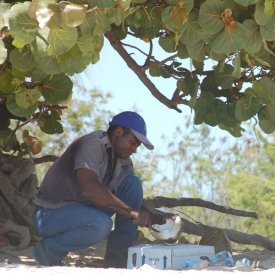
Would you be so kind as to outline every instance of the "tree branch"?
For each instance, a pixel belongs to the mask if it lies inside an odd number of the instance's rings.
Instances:
[[[47,162],[52,162],[56,161],[59,157],[58,156],[50,155],[46,155],[38,158],[33,158],[34,165],[35,164],[39,164]]]
[[[226,234],[231,241],[241,244],[244,244],[260,246],[270,250],[275,250],[275,242],[265,237],[261,236],[257,234],[249,234],[230,229],[222,229]],[[183,224],[183,231],[188,234],[192,234],[194,235],[201,236],[213,229],[221,229],[221,228],[214,227],[201,224],[196,224],[182,218]]]
[[[150,66],[150,61],[152,56],[153,48],[153,44],[151,38],[149,42],[150,42],[150,47],[148,55],[146,60],[143,66],[142,66],[145,71],[147,69],[144,69],[148,66]]]
[[[180,206],[193,206],[202,207],[214,210],[219,212],[233,215],[237,216],[250,217],[257,218],[257,214],[255,212],[251,212],[240,210],[235,209],[228,207],[226,207],[207,201],[197,198],[170,198],[158,196],[159,197],[149,198],[145,198],[143,201],[143,206],[144,206],[151,211],[152,209],[159,208],[164,206],[170,208]]]
[[[148,57],[147,53],[146,53],[137,47],[126,43],[121,43],[122,46],[124,46],[135,49],[144,55]]]
[[[114,32],[110,31],[106,33],[105,32],[105,37],[109,40],[111,45],[118,53],[123,59],[131,70],[135,71],[134,72],[142,82],[149,90],[154,97],[166,106],[171,109],[173,109],[181,113],[182,111],[177,107],[178,103],[173,102],[163,95],[156,87],[146,75],[144,71],[142,69],[128,53],[123,47],[120,41],[121,40],[116,39]]]

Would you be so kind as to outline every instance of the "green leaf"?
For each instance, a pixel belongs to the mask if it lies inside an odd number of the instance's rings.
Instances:
[[[118,0],[118,1],[117,5],[124,10],[126,10],[130,7],[132,0]]]
[[[275,103],[273,102],[274,103],[270,103],[266,105],[266,109],[268,116],[269,117],[271,122],[275,125]]]
[[[210,112],[208,117],[206,117],[205,122],[206,123],[212,126],[216,126],[217,125],[222,121],[224,116],[225,116],[226,110],[226,103],[225,103],[219,99],[215,99],[214,102],[213,108],[212,112]]]
[[[74,4],[69,2],[65,3],[62,5],[63,7],[61,14],[61,20],[65,27],[76,27],[82,24],[84,21],[86,14],[86,10],[83,6]]]
[[[30,116],[34,113],[37,108],[37,104],[31,106],[27,108],[22,108],[17,105],[15,98],[15,94],[12,94],[7,97],[6,105],[9,112],[16,116],[22,117],[26,117]]]
[[[195,112],[194,120],[194,124],[197,125],[199,125],[203,123],[203,117],[201,113],[197,112]],[[192,105],[193,110],[197,102],[196,100],[195,104]]]
[[[158,77],[162,76],[162,70],[161,68],[156,66],[153,66],[149,68],[149,74],[154,77]]]
[[[214,73],[210,73],[212,74],[207,75],[203,80],[201,84],[201,90],[206,92],[210,91],[214,94],[219,91],[218,88],[218,86],[215,80],[215,78]]]
[[[31,76],[32,82],[36,82],[39,81],[39,82],[41,81],[48,76],[48,73],[46,73],[41,70],[37,68],[34,71],[33,69]]]
[[[0,16],[1,14],[0,18],[1,24],[0,26],[3,27],[5,24],[7,27],[8,23],[8,14],[10,10],[11,6],[11,4],[10,3],[6,3],[2,1],[0,3]]]
[[[115,35],[115,37],[119,40],[124,40],[127,36],[127,30],[122,26],[118,26],[120,27],[115,28],[113,31]]]
[[[246,46],[247,35],[247,31],[245,27],[241,24],[237,22],[235,28],[232,29],[226,28],[220,33],[212,43],[211,47],[213,51],[219,54],[229,54],[233,52],[237,51]]]
[[[207,124],[211,126],[215,126],[218,125],[224,115],[226,111],[226,104],[222,101],[218,99],[214,99],[214,103],[212,106],[212,108],[209,108],[209,109],[205,116],[204,121]]]
[[[25,78],[30,76],[31,72],[29,71],[25,71],[25,72],[18,70],[14,65],[12,68],[12,77],[13,75],[14,79],[16,79],[20,80],[20,84],[25,81]]]
[[[91,54],[91,53],[98,52],[98,54],[101,50],[103,46],[104,41],[103,36],[91,35],[90,36],[80,37],[78,40],[77,45],[82,53],[87,56]]]
[[[186,21],[186,26],[184,29],[181,37],[180,40],[182,43],[187,45],[190,44],[194,44],[198,42],[198,41],[202,39],[202,32],[203,32],[198,22],[198,14],[194,12],[192,12],[189,15],[187,23]]]
[[[237,119],[240,121],[245,121],[251,118],[257,113],[258,113],[262,106],[256,97],[252,94],[252,91],[249,87],[246,91],[245,95],[238,100],[236,104],[235,114]]]
[[[96,25],[94,29],[93,34],[96,35],[100,36],[106,33],[106,32],[111,30],[111,25],[106,14],[106,12],[98,10],[96,10],[96,12],[94,14],[96,22]]]
[[[203,74],[204,70],[204,63],[205,62],[201,61],[192,60],[192,64],[197,72],[197,74]]]
[[[4,44],[2,40],[0,40],[0,65],[4,63],[6,61],[7,57],[7,49],[6,49]]]
[[[212,60],[217,61],[221,61],[227,58],[228,55],[226,54],[219,54],[215,52],[209,47],[207,49],[207,53]]]
[[[98,2],[98,0],[87,0],[87,4],[89,5],[89,8],[93,8],[97,6]]]
[[[61,73],[61,71],[57,62],[57,55],[51,56],[50,57],[47,53],[47,47],[45,47],[45,43],[40,40],[36,39],[31,45],[31,47],[35,61],[37,65],[37,69],[42,71],[43,72],[48,75],[51,74],[57,74]],[[50,30],[49,28],[44,28],[43,37],[47,37]]]
[[[109,8],[113,7],[116,1],[114,0],[88,0],[88,4],[92,6],[97,6],[101,8]],[[144,0],[143,2],[145,2]]]
[[[189,55],[187,50],[186,45],[185,45],[181,43],[179,43],[177,47],[178,55],[179,58],[184,59],[189,58]]]
[[[43,116],[43,122],[44,125],[40,127],[42,131],[48,134],[59,134],[63,133],[63,129],[62,125],[58,120],[54,114],[47,114]]]
[[[274,14],[266,24],[260,27],[260,32],[263,38],[268,41],[274,41],[275,39],[275,12]]]
[[[27,109],[35,105],[37,106],[38,99],[40,98],[41,94],[38,90],[34,89],[28,89],[25,87],[20,87],[16,90],[15,91],[15,99],[16,103],[20,108]]]
[[[13,76],[12,75],[11,71],[9,69],[5,69],[7,70],[2,71],[0,75],[0,93],[3,95],[7,95],[13,92],[14,91],[14,87],[11,84]]]
[[[2,14],[0,14],[0,26],[1,28],[5,25],[4,16],[3,18]],[[0,4],[1,4],[1,3],[0,2]],[[1,11],[1,10],[0,9],[0,11]]]
[[[48,38],[49,45],[48,49],[48,53],[51,55],[60,55],[65,53],[68,51],[76,44],[78,36],[76,28],[54,28],[50,30],[50,32]]]
[[[90,36],[93,31],[96,25],[96,19],[93,13],[88,13],[84,19],[83,23],[80,26],[81,34],[84,36]]]
[[[274,89],[275,85],[275,81],[268,77],[264,77],[259,80],[254,82],[252,87],[254,95],[259,99],[261,103],[265,104],[272,103],[270,102],[275,103],[275,91]]]
[[[23,3],[18,3],[12,6],[9,13],[9,19],[10,31],[14,39],[13,44],[17,44],[16,45],[20,44],[20,48],[27,44],[32,42],[35,39],[38,32],[38,25],[37,21],[30,17],[28,13],[30,2],[25,2]]]
[[[167,6],[162,12],[161,17],[163,24],[170,30],[174,32],[182,32],[185,26],[185,24],[188,18],[188,16],[194,5],[194,0],[184,0],[186,1],[181,1],[181,4],[177,3],[173,4],[172,3]]]
[[[255,53],[259,52],[263,43],[263,39],[261,35],[259,26],[258,25],[255,20],[252,19],[248,19],[243,22],[243,26],[247,29],[247,39],[245,47],[244,46],[245,50],[246,50],[251,53]]]
[[[62,72],[60,68],[59,67],[58,62],[56,58],[57,57],[51,56],[47,56],[49,55],[45,54],[39,58],[39,60],[35,61],[39,64],[37,64],[37,68],[41,70],[43,72],[48,75],[51,74],[58,74]]]
[[[223,29],[224,28],[224,24],[223,20],[221,16],[222,12],[224,11],[226,7],[225,5],[225,1],[210,0],[206,0],[201,4],[199,14],[199,23],[202,29],[209,33],[217,33]]]
[[[225,65],[219,65],[215,68],[214,73],[216,83],[222,87],[222,88],[227,89],[231,88],[234,81],[234,77],[232,75],[234,69],[233,66],[232,66],[228,64],[223,64]]]
[[[271,112],[267,110],[267,106],[266,106],[258,113],[259,125],[260,127],[265,133],[270,134],[275,131],[275,123],[273,121],[274,118],[271,118],[270,116]],[[273,112],[273,116],[274,115],[274,111],[273,110],[272,114]],[[273,107],[274,109],[274,106]]]
[[[275,10],[274,11],[275,4],[273,0],[265,0],[264,7],[264,13],[268,16],[272,16]]]
[[[25,47],[21,49],[14,48],[10,53],[9,60],[12,64],[14,66],[19,70],[24,72],[32,70],[35,66],[35,60],[30,49],[26,47]]]
[[[185,95],[192,95],[197,91],[199,86],[198,83],[199,81],[196,74],[190,75],[192,74],[188,74],[182,79],[177,81],[177,88],[181,91],[183,91]]]
[[[256,19],[257,24],[261,25],[265,25],[267,23],[271,16],[268,16],[265,11],[265,8],[264,1],[262,0],[260,1],[256,4],[256,6],[254,15],[255,21]]]
[[[148,0],[132,0],[133,3],[136,3],[141,4],[146,2]]]
[[[37,36],[35,40],[30,44],[30,47],[32,51],[35,58],[39,59],[41,55],[45,55],[46,52],[49,44],[47,40],[49,35],[50,29],[51,28],[45,27],[43,29],[39,29],[39,36]]]
[[[60,70],[62,73],[71,74],[79,73],[83,71],[91,61],[93,56],[97,53],[96,51],[92,52],[88,52],[87,55],[82,54],[80,50],[77,46],[75,46],[70,50],[62,55],[57,57],[58,66]]]
[[[265,25],[268,29],[273,30],[274,29],[275,17],[275,2],[274,5],[274,11],[273,16],[269,17],[269,19]]]
[[[43,80],[43,87],[42,94],[46,100],[50,103],[54,104],[58,104],[63,102],[70,98],[72,91],[73,84],[70,78],[63,74],[59,74],[61,75],[55,75],[51,77],[49,77]]]
[[[1,130],[7,130],[11,123],[10,116],[11,116],[9,112],[5,106],[2,106],[0,109],[0,116],[1,120],[0,127]]]
[[[228,131],[232,136],[237,137],[241,137],[242,135],[243,128],[240,127],[240,125],[232,127],[230,126],[226,126],[225,124],[221,123],[218,125],[220,129]]]
[[[180,5],[178,1],[178,5],[173,5],[172,9],[170,13],[170,16],[175,25],[181,25],[185,23],[188,17],[188,15],[192,9],[194,5],[194,0],[184,0],[186,1],[181,1],[181,3]]]
[[[106,12],[106,16],[108,17],[108,20],[111,25],[114,24],[117,26],[120,26],[122,23],[124,19],[125,13],[123,9],[112,7],[113,8],[109,8]]]
[[[209,92],[207,93],[203,93],[199,99],[197,101],[194,108],[195,112],[195,121],[198,122],[202,121],[211,126],[215,126],[221,122],[222,118],[226,115],[227,109],[227,108],[226,104],[222,101],[218,99],[214,99],[213,94]]]
[[[258,0],[235,0],[233,1],[240,5],[245,6],[253,5],[257,3],[258,2],[260,1]]]
[[[205,43],[202,41],[200,41],[196,43],[191,45],[187,45],[187,50],[189,54],[190,58],[200,62],[201,61],[203,61],[205,59],[206,47]]]
[[[236,103],[230,103],[226,105],[227,107],[227,109],[225,113],[224,114],[223,118],[221,119],[221,123],[226,126],[229,127],[238,127],[240,125],[240,121],[235,117],[236,111]]]
[[[165,26],[165,27],[174,32],[178,32],[179,33],[183,31],[186,26],[185,23],[178,25],[175,24],[172,19],[170,15],[171,11],[173,7],[167,6],[162,12],[161,17],[162,21]]]
[[[202,93],[202,95],[198,98],[196,103],[194,107],[195,113],[195,115],[199,115],[203,120],[204,122],[205,117],[211,109],[214,103],[214,97],[212,93]]]
[[[239,78],[240,78],[242,74],[241,69],[241,57],[240,53],[236,55],[233,61],[233,65],[234,71],[233,69],[232,75],[233,77],[238,79]]]
[[[8,129],[1,129],[0,132],[0,146],[2,150],[2,147],[4,151],[8,152],[13,149],[14,149],[17,143],[15,134],[13,132],[11,129],[7,128]]]
[[[173,36],[168,36],[166,37],[160,37],[159,40],[159,44],[166,52],[171,53],[176,51],[176,42]]]
[[[2,113],[0,111],[1,122],[0,126],[0,130],[4,130],[7,129],[10,125],[10,121],[9,117],[4,117]]]

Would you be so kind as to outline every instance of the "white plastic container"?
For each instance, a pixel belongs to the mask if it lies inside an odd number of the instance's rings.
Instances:
[[[157,269],[169,269],[180,270],[184,268],[186,263],[190,261],[199,260],[201,256],[213,257],[215,255],[215,251],[214,246],[197,245],[187,244],[141,244],[135,246],[129,247],[128,251],[128,255],[127,266],[128,269],[137,268],[145,264],[152,266]]]

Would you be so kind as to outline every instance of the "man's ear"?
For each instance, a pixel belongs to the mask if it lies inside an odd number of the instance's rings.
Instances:
[[[114,131],[114,135],[117,137],[121,137],[123,135],[124,131],[125,130],[121,127],[117,127]]]

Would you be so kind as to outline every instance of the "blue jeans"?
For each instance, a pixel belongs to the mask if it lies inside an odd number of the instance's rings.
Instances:
[[[39,208],[35,211],[33,218],[35,227],[38,233],[43,239],[43,246],[48,256],[58,263],[71,251],[78,251],[89,247],[107,238],[108,238],[106,252],[125,253],[136,237],[137,227],[130,219],[116,213],[115,228],[112,232],[112,227],[113,223],[111,217],[115,213],[107,209],[94,207],[81,203],[76,202],[60,208],[55,209]],[[117,189],[116,196],[131,207],[137,209],[141,208],[143,193],[142,186],[139,179],[133,175],[128,175]]]

